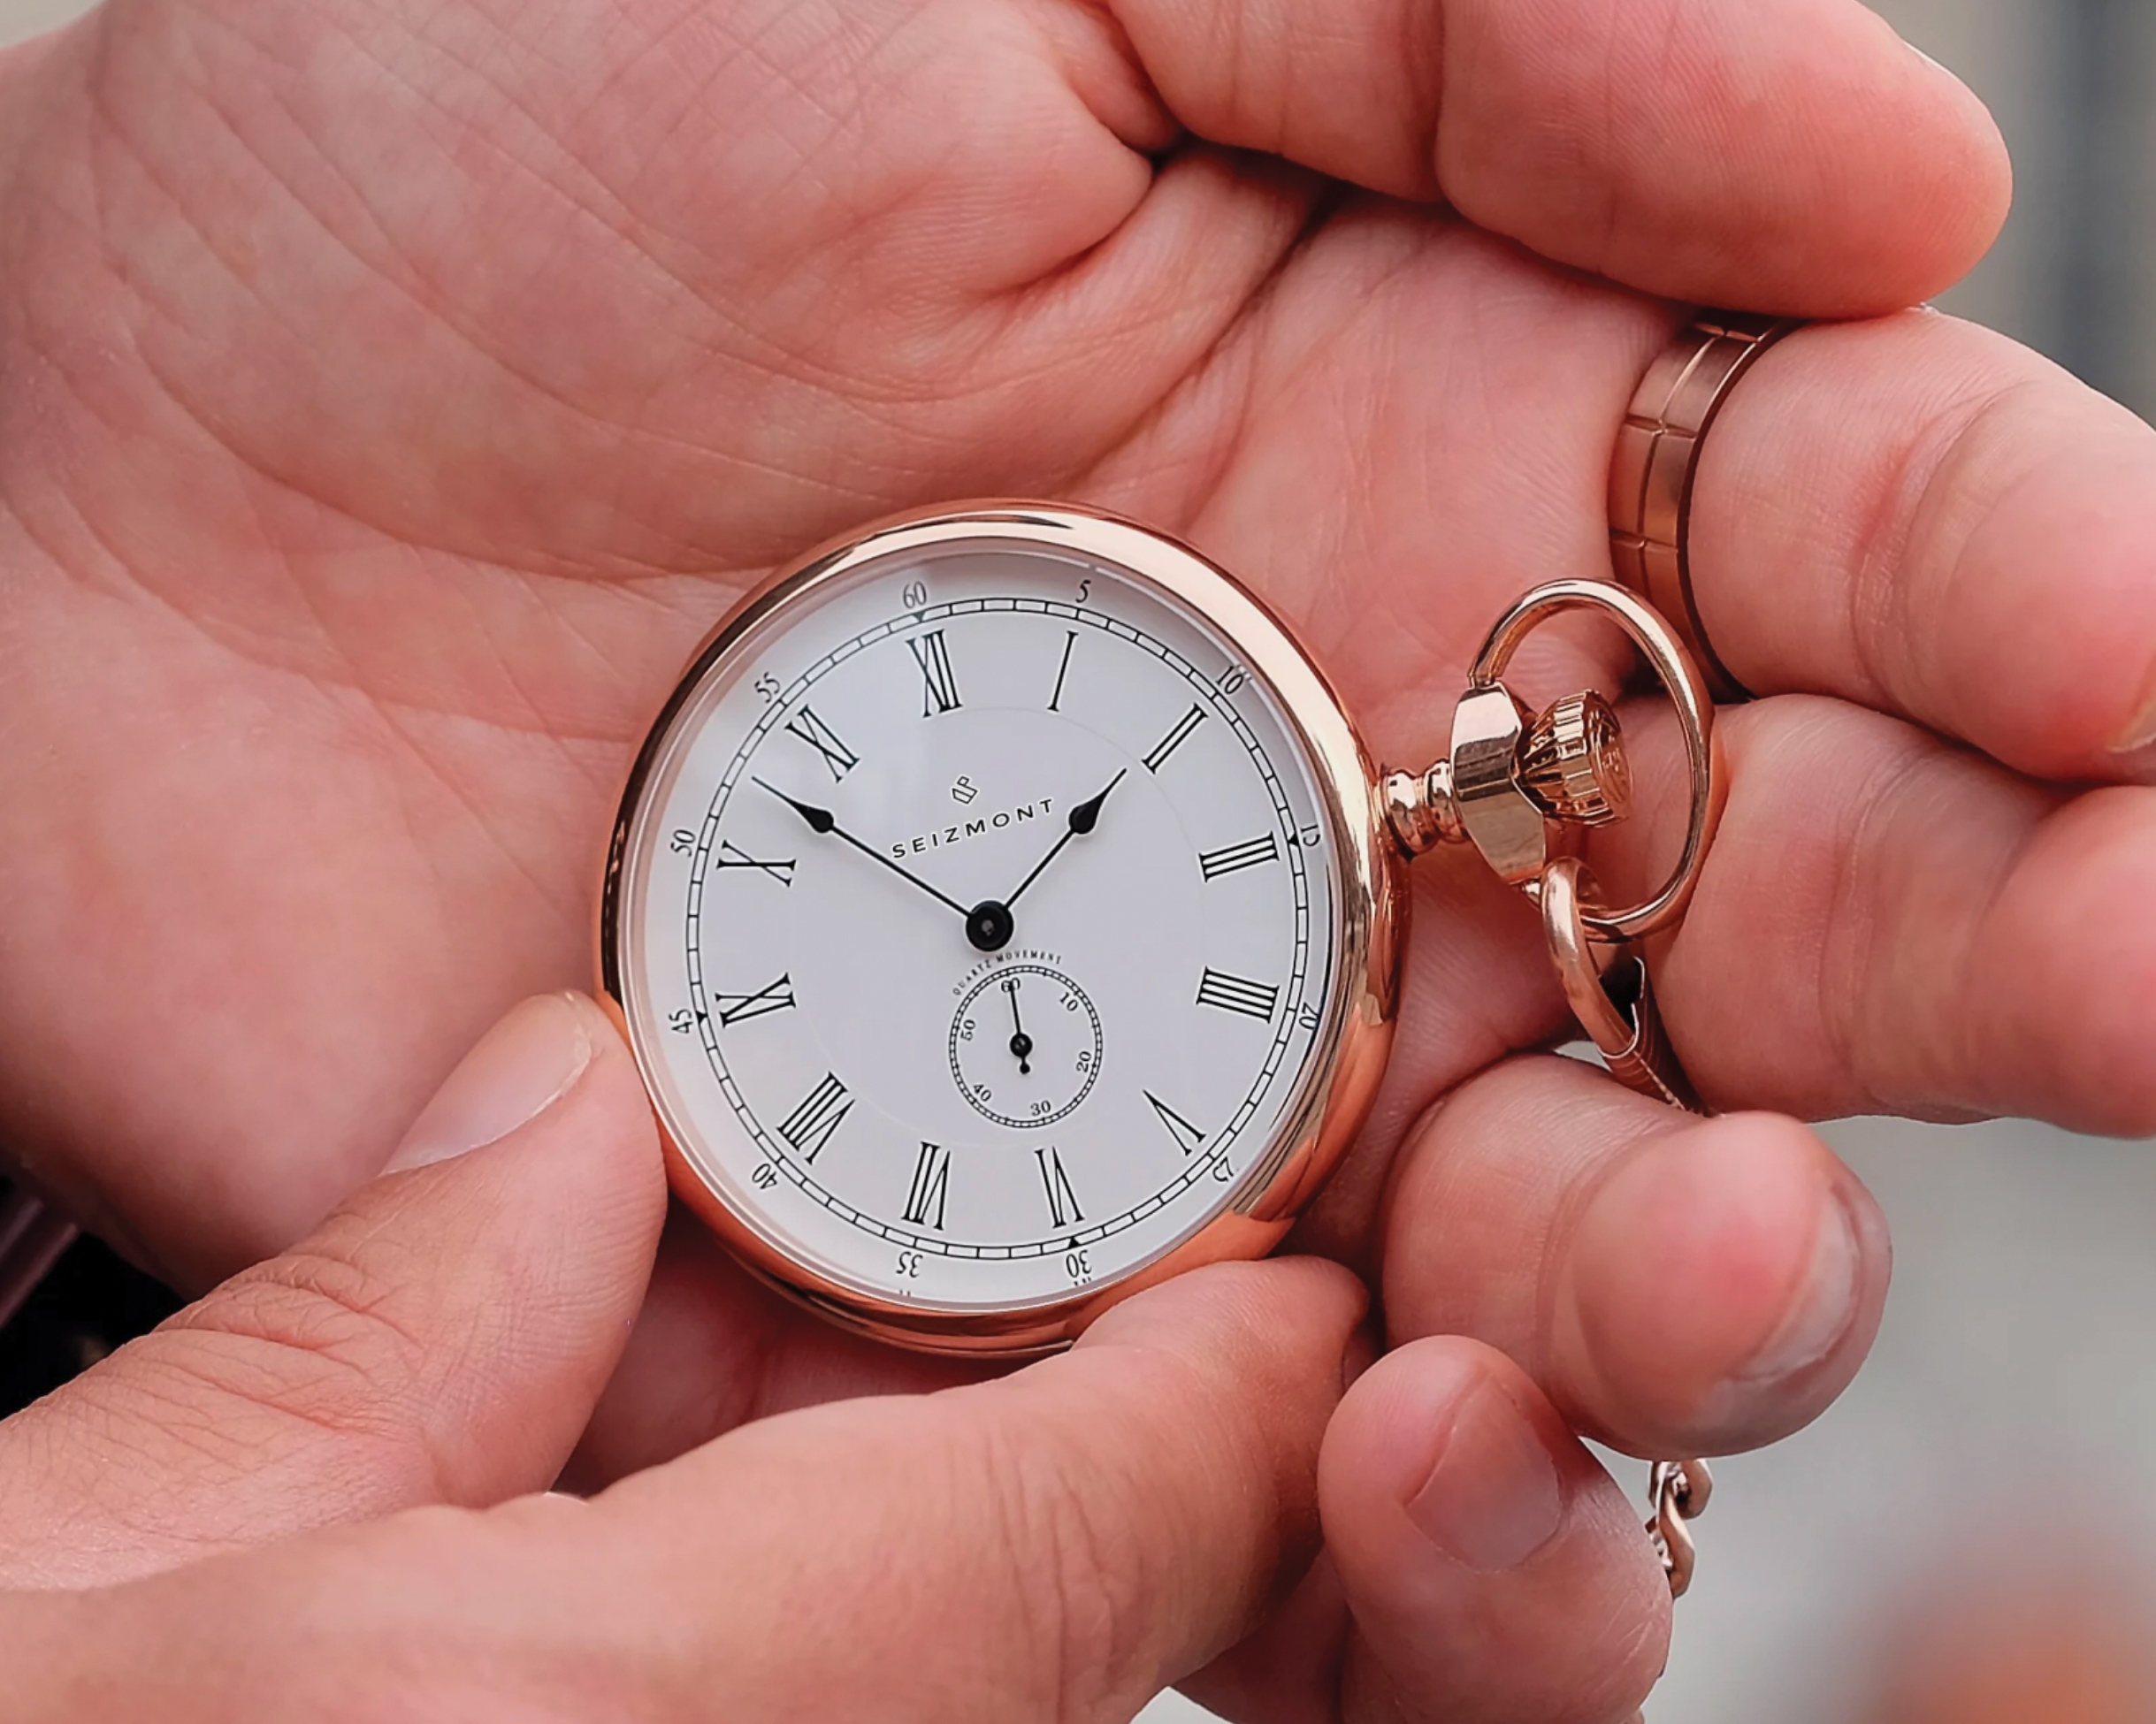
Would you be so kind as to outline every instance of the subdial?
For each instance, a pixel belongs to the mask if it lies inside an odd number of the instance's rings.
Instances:
[[[1075,982],[1046,965],[1026,963],[998,966],[967,993],[954,1015],[949,1040],[951,1070],[961,1095],[976,1111],[998,1125],[1021,1129],[1045,1126],[1067,1117],[1086,1098],[1098,1076],[1103,1053],[1102,1025],[1093,1003]]]

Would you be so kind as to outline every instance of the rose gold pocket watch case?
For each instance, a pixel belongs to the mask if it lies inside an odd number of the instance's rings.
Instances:
[[[1072,505],[999,501],[968,505],[892,519],[821,547],[780,572],[739,604],[700,647],[651,729],[620,802],[600,896],[598,964],[604,996],[627,1035],[656,1104],[672,1186],[678,1196],[760,1278],[841,1325],[908,1348],[964,1354],[1026,1357],[1065,1346],[1106,1308],[1166,1278],[1216,1262],[1258,1259],[1273,1250],[1343,1157],[1367,1115],[1391,1049],[1405,905],[1403,858],[1379,790],[1381,780],[1327,682],[1277,617],[1231,576],[1190,548],[1133,523]],[[1032,547],[1106,566],[1195,614],[1238,652],[1295,729],[1321,794],[1339,875],[1332,933],[1338,958],[1324,1021],[1298,1089],[1265,1153],[1242,1171],[1208,1221],[1151,1261],[1058,1301],[1005,1311],[948,1311],[874,1295],[824,1275],[788,1250],[745,1202],[728,1194],[707,1174],[672,1110],[634,995],[638,984],[625,934],[638,887],[647,792],[684,710],[706,679],[768,620],[871,564],[963,543]]]

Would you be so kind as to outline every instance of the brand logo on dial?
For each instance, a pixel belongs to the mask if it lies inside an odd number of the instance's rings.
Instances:
[[[889,847],[893,858],[902,859],[909,854],[924,853],[1038,819],[1044,819],[1052,814],[1054,797],[1042,798],[927,831]]]

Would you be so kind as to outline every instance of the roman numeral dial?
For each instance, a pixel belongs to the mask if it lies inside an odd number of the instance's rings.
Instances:
[[[1271,833],[1262,837],[1201,854],[1199,860],[1204,879],[1210,881],[1280,860],[1280,850],[1277,837]]]
[[[617,844],[620,943],[640,942],[642,973],[620,995],[687,1192],[762,1267],[845,1313],[927,1334],[1016,1334],[1169,1257],[1284,1164],[1356,1023],[1371,923],[1359,793],[1346,820],[1336,800],[1334,720],[1307,727],[1317,684],[1290,677],[1232,591],[1210,608],[1199,570],[1118,565],[1113,534],[1029,542],[1030,508],[996,511],[978,541],[930,537],[810,566],[716,636],[643,766],[652,812]]]
[[[1059,1148],[1049,1147],[1035,1151],[1049,1211],[1051,1226],[1060,1229],[1084,1219],[1084,1212],[1080,1207],[1065,1169]]]
[[[853,1099],[845,1085],[834,1075],[828,1072],[778,1127],[779,1134],[812,1165],[853,1108]]]
[[[1197,996],[1197,1004],[1267,1021],[1271,1019],[1280,995],[1279,988],[1226,973],[1209,967],[1204,971]]]
[[[1069,672],[1072,656],[1078,639],[1077,631],[1074,629],[1067,632],[1059,660],[1054,687],[1048,706],[1048,710],[1058,713],[1061,710],[1061,702]]]
[[[841,781],[860,764],[860,759],[810,706],[804,706],[784,727],[786,731],[813,749],[830,771],[834,783]]]
[[[939,1232],[944,1229],[950,1166],[950,1151],[939,1145],[922,1142],[905,1208],[904,1219],[912,1225],[930,1227]]]
[[[762,859],[753,856],[730,841],[722,841],[720,851],[713,860],[713,868],[719,871],[738,869],[756,871],[775,880],[781,885],[791,887],[798,859]]]
[[[945,632],[938,629],[909,640],[907,645],[924,680],[922,717],[955,712],[962,704],[950,658]]]
[[[1144,758],[1143,765],[1157,776],[1169,759],[1207,716],[1204,707],[1194,703],[1189,710]]]
[[[1146,1091],[1144,1098],[1184,1156],[1189,1156],[1203,1143],[1205,1133],[1151,1092]]]
[[[734,995],[717,994],[712,997],[722,1026],[730,1026],[776,1011],[792,1009],[796,1003],[790,975],[782,974],[777,980],[753,993]]]

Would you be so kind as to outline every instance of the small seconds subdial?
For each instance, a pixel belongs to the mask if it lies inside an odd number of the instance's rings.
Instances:
[[[1099,1015],[1085,992],[1067,976],[1044,964],[1020,963],[996,965],[966,993],[953,1017],[948,1041],[952,1073],[961,1095],[975,1111],[998,1125],[1021,1130],[1046,1126],[1068,1117],[1089,1095],[1100,1072],[1104,1045]]]

